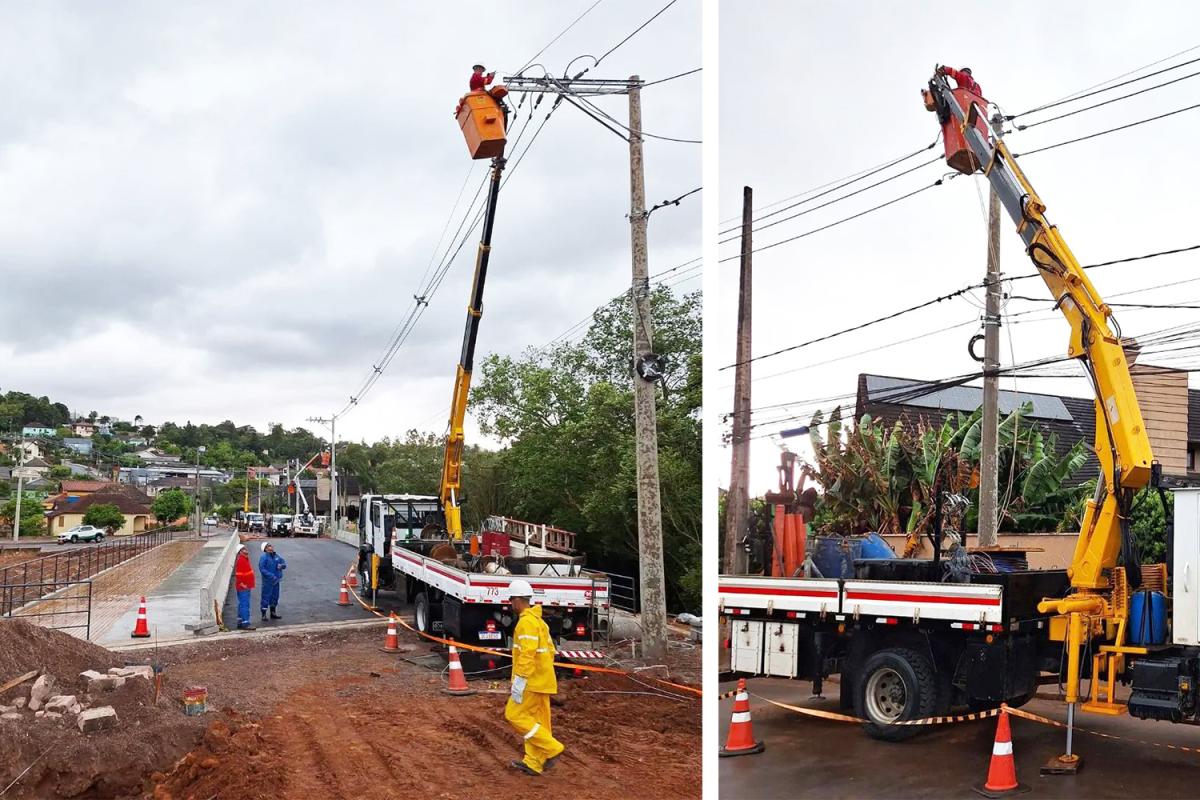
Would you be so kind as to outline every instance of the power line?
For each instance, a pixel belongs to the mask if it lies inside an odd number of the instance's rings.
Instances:
[[[1066,118],[1081,113],[1092,110],[1180,82],[1200,75],[1199,71],[1178,78],[1124,95],[1045,119],[1024,125],[1015,125],[1016,130],[1021,131]]]
[[[779,224],[789,221],[845,200],[904,176],[944,159],[940,156],[923,162],[915,166],[849,193],[832,199],[826,202],[755,228],[751,232],[756,233]],[[722,244],[742,238],[739,232],[734,235],[718,241]],[[822,195],[817,195],[787,208],[792,208]],[[787,209],[781,209],[759,218],[764,219]],[[728,229],[724,232],[737,231],[737,227]]]
[[[897,158],[855,174],[823,185],[786,199],[765,206],[764,210],[797,197],[801,197],[831,186],[828,190],[808,197],[795,203],[762,215],[751,221],[758,222],[812,201],[864,179],[884,171],[922,153],[934,147],[940,139],[940,134],[931,144]],[[720,236],[741,229],[740,224],[719,231]],[[898,177],[914,170],[909,170],[892,177]],[[925,162],[921,166],[932,163],[940,158]],[[733,217],[722,222],[727,222],[740,217]]]
[[[1092,139],[1112,133],[1117,132],[1176,115],[1188,111],[1200,108],[1200,102],[1189,106],[1151,117],[1084,136],[1067,140],[1022,153],[1013,153],[1014,159],[1058,148],[1064,146]]]
[[[671,205],[678,206],[682,200],[701,191],[703,187],[697,187],[671,200],[664,201],[651,207],[646,213],[647,218],[652,213],[657,210]]]
[[[645,88],[654,85],[659,84],[698,73],[704,68],[699,67],[687,71],[670,76],[641,84],[641,88]]]
[[[1058,100],[1014,115],[1006,116],[1006,120],[1010,121],[1023,116],[1052,108],[1099,94],[1127,85],[1195,63],[1200,62],[1200,58],[1196,58],[1135,78],[1103,88],[1096,88],[1114,80],[1095,85],[1094,91],[1083,90],[1087,93],[1077,93]],[[1122,77],[1152,66],[1188,52],[1200,49],[1200,45],[1197,45],[1153,64],[1142,67],[1118,77]]]
[[[881,204],[875,206],[853,215],[805,232],[758,248],[754,248],[751,252],[755,253],[760,252],[807,237],[816,233],[821,232],[903,201],[934,187],[942,185],[946,181],[952,179],[961,173],[956,173],[948,178],[939,179],[933,183]],[[718,264],[723,263],[740,258],[740,254],[735,254],[719,260]]]
[[[597,0],[577,17],[572,22],[536,53],[517,71],[517,74],[527,68],[543,53],[569,31],[604,0]]]
[[[671,0],[667,4],[615,45],[598,58],[593,66],[597,66],[612,53],[622,46],[650,24],[662,14],[675,4],[679,0]]]

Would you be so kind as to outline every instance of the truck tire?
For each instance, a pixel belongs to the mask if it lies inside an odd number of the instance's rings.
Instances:
[[[423,633],[432,633],[432,627],[431,605],[427,593],[422,591],[417,594],[414,600],[414,626],[419,631]]]
[[[926,718],[935,714],[939,700],[939,692],[936,673],[927,656],[908,648],[889,648],[872,654],[865,662],[859,674],[854,696],[856,716],[868,721],[864,724],[867,734],[876,739],[888,741],[901,741],[912,737],[922,730],[919,726],[899,726],[891,724],[898,721]]]

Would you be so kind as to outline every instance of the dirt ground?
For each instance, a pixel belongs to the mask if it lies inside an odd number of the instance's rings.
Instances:
[[[674,698],[618,676],[560,680],[560,701],[554,708],[554,732],[568,748],[556,770],[538,778],[521,775],[506,765],[520,754],[521,741],[502,719],[508,679],[503,671],[494,680],[472,680],[479,694],[459,698],[441,694],[443,665],[427,646],[402,632],[401,642],[419,665],[380,651],[381,631],[369,628],[222,640],[159,651],[139,651],[164,667],[164,699],[158,707],[126,709],[119,730],[85,739],[72,727],[57,728],[56,747],[9,793],[16,797],[155,798],[159,800],[354,797],[358,800],[412,796],[436,798],[499,797],[511,792],[533,797],[626,798],[652,785],[661,799],[700,797],[700,703],[694,697]],[[679,648],[669,661],[673,680],[685,683],[699,671],[699,649]],[[193,684],[207,687],[210,713],[201,717],[184,717],[180,697]],[[10,760],[0,751],[0,764],[22,763],[11,771],[0,767],[0,777],[22,769],[40,753],[34,745]]]

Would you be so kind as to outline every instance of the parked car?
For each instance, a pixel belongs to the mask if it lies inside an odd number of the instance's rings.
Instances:
[[[77,525],[58,535],[57,542],[61,544],[69,542],[74,543],[82,541],[91,541],[98,542],[103,540],[105,536],[105,530],[93,525]]]
[[[218,526],[219,522],[218,518],[214,515],[210,515],[204,519],[204,525],[211,526]]]

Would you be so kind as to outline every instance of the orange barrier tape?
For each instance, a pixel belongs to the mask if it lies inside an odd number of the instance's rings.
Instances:
[[[955,723],[980,720],[995,717],[1000,714],[1001,708],[961,715],[936,716],[914,720],[897,721],[889,724],[897,726],[917,726]],[[867,720],[849,715],[792,705],[773,700],[751,692],[751,696],[768,703],[800,714],[835,721],[865,724]]]
[[[1103,738],[1140,744],[1192,753],[1200,753],[1200,748],[1156,742],[1119,736],[1076,726],[1072,730]],[[1066,729],[1067,725],[1061,722],[1025,711],[1005,706],[1008,713],[1014,716],[1054,727]]]
[[[453,646],[457,649],[481,653],[497,657],[512,658],[511,653],[441,638],[418,630],[397,616],[396,621],[404,628],[426,639],[448,646]],[[565,668],[628,677],[632,677],[631,673],[617,669],[592,665],[559,662],[555,661],[552,665]],[[699,697],[703,694],[702,690],[651,676],[643,676],[660,684],[689,692]],[[354,592],[349,594],[366,610],[382,618],[387,618],[388,616],[369,606]]]

